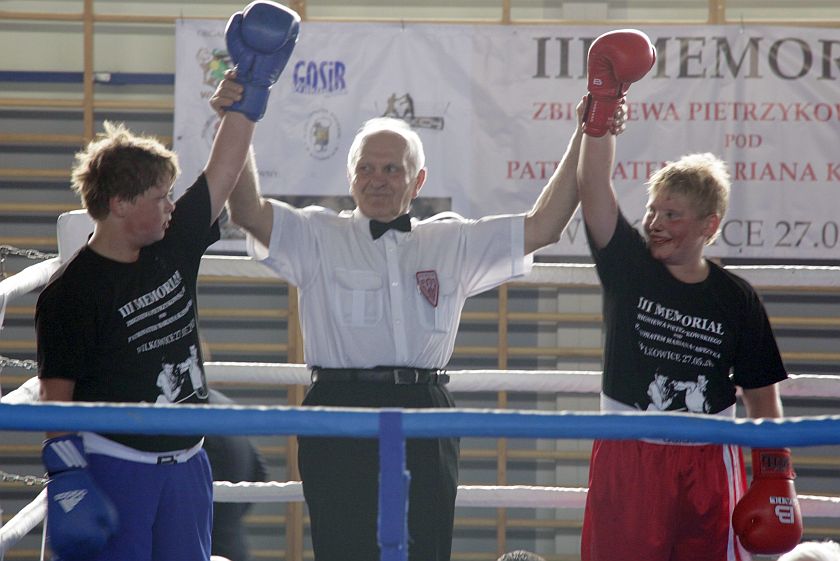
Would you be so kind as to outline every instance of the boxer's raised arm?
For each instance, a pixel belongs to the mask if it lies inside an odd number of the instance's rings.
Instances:
[[[236,78],[242,88],[236,98],[227,106],[208,161],[204,171],[210,189],[211,203],[211,221],[215,221],[241,174],[253,135],[254,123],[262,118],[266,110],[270,88],[277,80],[285,67],[297,41],[300,19],[297,13],[277,3],[265,0],[258,0],[248,5],[243,12],[238,12],[231,17],[227,25],[225,36],[229,54],[235,64]]]
[[[610,134],[599,137],[594,137],[584,134],[581,144],[581,154],[577,170],[578,190],[583,217],[597,250],[605,247],[612,237],[617,223],[618,213],[618,204],[611,178],[615,152],[615,137]]]
[[[606,33],[595,39],[588,53],[588,101],[584,117],[584,137],[582,141],[580,161],[578,165],[578,188],[584,219],[594,244],[600,249],[608,244],[615,230],[618,214],[618,204],[611,178],[615,155],[615,140],[613,134],[607,134],[617,109],[621,106],[631,83],[641,79],[652,67],[656,58],[655,49],[646,34],[636,30],[626,29]]]

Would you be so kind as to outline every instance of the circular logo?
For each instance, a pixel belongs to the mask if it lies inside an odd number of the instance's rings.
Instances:
[[[313,111],[305,121],[304,130],[304,140],[310,156],[320,160],[328,159],[334,155],[338,148],[341,132],[340,124],[336,116],[331,112],[324,109]]]

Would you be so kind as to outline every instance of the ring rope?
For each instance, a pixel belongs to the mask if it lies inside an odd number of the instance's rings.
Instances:
[[[756,287],[840,287],[840,267],[833,266],[771,265],[759,265],[757,266],[727,266],[724,268],[742,277]],[[534,263],[531,273],[513,282],[528,284],[555,284],[599,287],[600,285],[594,265],[569,263]],[[277,279],[277,275],[264,265],[248,257],[234,256],[218,256],[210,255],[201,259],[200,275],[228,277],[261,278]]]
[[[584,509],[587,488],[532,486],[495,486],[459,485],[456,497],[456,507]],[[239,482],[215,481],[213,485],[214,502],[231,503],[283,503],[304,501],[302,485],[299,481],[277,482]],[[44,490],[0,529],[0,556],[16,544],[42,521],[46,513],[46,491]],[[798,495],[802,513],[804,517],[840,518],[840,497],[830,497],[810,495]]]
[[[654,438],[675,441],[726,443],[748,446],[773,447],[815,446],[840,444],[840,415],[805,416],[776,419],[732,419],[713,416],[666,412],[634,412],[600,413],[594,412],[476,409],[401,409],[405,436],[409,438],[471,437],[558,438],[568,439],[587,438],[624,439]],[[380,413],[385,410],[362,408],[263,406],[176,405],[97,403],[65,403],[51,402],[34,404],[0,404],[0,430],[44,431],[75,430],[116,433],[151,434],[297,435],[378,438]]]
[[[446,372],[450,377],[449,389],[454,392],[471,392],[496,391],[541,393],[545,392],[591,394],[597,395],[601,388],[601,371],[539,370],[456,370]],[[303,364],[228,362],[206,362],[205,369],[208,381],[212,384],[308,385],[310,381],[310,370]],[[779,384],[781,396],[786,397],[840,398],[840,375],[791,374],[788,379]],[[37,401],[38,379],[34,376],[2,398],[2,403],[25,403]]]
[[[758,266],[727,266],[726,269],[740,276],[757,288],[768,287],[776,288],[793,287],[840,287],[840,266],[792,266],[762,265]],[[594,266],[589,264],[557,263],[536,263],[529,274],[513,282],[520,284],[550,284],[599,287],[600,285]],[[207,255],[202,258],[199,272],[202,276],[278,279],[277,275],[264,265],[248,257]],[[13,298],[36,289],[45,284],[49,277],[61,264],[60,258],[55,257],[30,266],[0,282],[0,301],[7,297]]]
[[[561,438],[601,437],[610,438],[662,437],[698,441],[727,442],[775,447],[840,443],[840,416],[803,417],[771,420],[725,419],[669,413],[580,414],[498,410],[464,410],[430,411],[406,410],[401,412],[405,436],[513,436]],[[27,430],[75,429],[156,434],[178,434],[201,432],[224,434],[291,434],[361,436],[377,436],[379,410],[348,410],[337,408],[314,408],[219,406],[179,406],[100,404],[7,404],[0,404],[0,430]],[[586,489],[546,488],[521,486],[517,488],[459,486],[460,506],[526,506],[542,508],[581,508]],[[303,494],[298,482],[273,483],[240,483],[216,482],[213,497],[221,502],[254,502],[268,492],[266,500],[299,501]],[[44,491],[0,530],[0,555],[16,543],[44,518]],[[807,516],[840,516],[840,498],[801,495],[803,514]]]
[[[728,266],[724,268],[742,277],[758,288],[764,287],[781,288],[806,287],[835,288],[840,287],[840,267],[824,266],[771,266]],[[11,276],[0,281],[0,328],[2,328],[6,308],[11,301],[44,285],[62,262],[62,257],[53,257],[44,261],[34,264]],[[586,264],[552,263],[536,263],[529,274],[514,282],[524,284],[551,284],[596,287],[600,286],[594,266]],[[217,256],[207,255],[201,258],[199,274],[205,276],[255,278],[278,280],[276,274],[264,265],[248,257],[236,256]]]
[[[478,369],[474,370],[446,370],[450,377],[448,388],[453,391],[474,391],[558,392],[599,394],[601,387],[601,371],[543,370],[506,370]],[[207,362],[204,366],[209,383],[244,383],[290,385],[309,385],[311,372],[305,364],[246,362]],[[803,374],[790,374],[789,379],[779,384],[782,396],[833,398],[840,397],[840,375]]]
[[[4,525],[0,529],[0,559],[13,546],[17,543],[43,520],[46,514],[47,507],[46,503],[47,499],[47,492],[44,488],[34,500],[25,506]]]
[[[525,391],[576,391],[589,393],[599,391],[601,374],[596,372],[545,371],[507,371],[477,370],[451,372],[454,385],[475,391],[486,389],[519,389]],[[582,508],[586,492],[585,488],[518,486],[463,486],[458,486],[457,505],[467,507],[483,507]],[[299,502],[303,500],[302,488],[299,482],[244,482],[238,483],[214,482],[214,500],[218,502]],[[222,363],[208,363],[208,377],[223,382],[229,376],[241,382],[244,374],[257,368],[256,381],[283,384],[308,382],[309,371],[304,365],[288,364]],[[7,525],[0,529],[0,556],[43,520],[45,512],[43,491],[36,499],[11,519]],[[825,396],[836,388],[838,376],[798,375],[784,385],[786,395],[810,395]],[[840,498],[809,495],[799,495],[800,502],[804,516],[825,517],[840,517]],[[38,378],[31,378],[14,391],[2,397],[4,404],[36,403],[38,399]],[[802,422],[803,418],[791,418],[792,422]],[[0,408],[0,422],[4,412]]]

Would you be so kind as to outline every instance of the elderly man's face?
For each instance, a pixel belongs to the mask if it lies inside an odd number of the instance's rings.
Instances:
[[[407,142],[398,134],[386,131],[373,134],[366,139],[361,148],[360,155],[354,169],[350,170],[351,193],[359,209],[369,218],[384,221],[389,221],[408,211],[411,201],[417,196],[425,178],[425,170],[420,170],[416,177],[410,177],[408,166]]]

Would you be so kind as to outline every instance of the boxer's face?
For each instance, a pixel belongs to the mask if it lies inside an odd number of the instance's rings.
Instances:
[[[398,134],[390,132],[379,132],[367,137],[361,148],[359,157],[354,169],[350,172],[351,193],[359,209],[369,218],[387,222],[408,211],[411,201],[417,197],[425,176],[425,170],[421,170],[415,179],[409,176],[406,141]]]
[[[122,201],[123,217],[127,233],[135,247],[144,247],[162,239],[169,224],[175,205],[172,199],[172,181],[166,178],[136,197],[132,202]]]
[[[643,222],[644,232],[647,238],[649,251],[654,258],[668,265],[681,265],[694,263],[702,257],[703,248],[708,237],[709,217],[699,218],[689,198],[681,194],[671,193],[665,188],[651,195]]]

